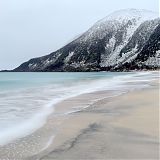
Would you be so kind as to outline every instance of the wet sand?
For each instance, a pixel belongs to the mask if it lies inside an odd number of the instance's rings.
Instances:
[[[41,153],[30,158],[30,159],[55,160],[88,160],[93,159],[97,160],[116,159],[148,159],[152,160],[159,159],[159,88],[159,84],[154,83],[151,88],[147,89],[138,90],[113,98],[105,98],[94,103],[89,107],[81,111],[74,113],[67,119],[62,123],[59,130],[57,135],[55,137],[53,142],[47,150]],[[80,96],[77,101],[79,102],[83,100],[87,97]],[[68,103],[73,104],[77,100],[76,99],[68,101]],[[65,101],[61,103],[60,102],[59,106],[68,105]]]
[[[17,140],[5,145],[6,146],[0,146],[0,159],[5,159],[14,160],[12,159],[20,160],[31,159],[35,160],[35,155],[39,157],[40,157],[41,153],[45,154],[53,148],[49,147],[54,143],[55,136],[60,134],[61,127],[65,121],[69,119],[73,115],[72,113],[74,108],[74,112],[76,112],[93,104],[100,99],[107,97],[109,97],[116,94],[116,95],[119,94],[119,91],[99,91],[101,92],[97,92],[85,94],[65,100],[53,107],[55,108],[55,109],[53,113],[48,117],[47,121],[44,126],[39,129],[31,134],[22,138],[17,139]]]

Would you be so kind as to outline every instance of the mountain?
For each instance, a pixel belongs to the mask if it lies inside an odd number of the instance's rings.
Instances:
[[[32,59],[22,64],[12,71],[23,71],[27,72],[32,71],[84,71],[120,71],[124,71],[136,69],[155,69],[160,67],[158,53],[159,55],[159,28],[160,20],[156,14],[152,12],[144,10],[127,9],[114,12],[103,19],[94,24],[91,28],[79,37],[60,49],[48,55],[41,57]]]
[[[137,69],[159,69],[160,67],[160,24],[159,24],[154,31],[147,42],[146,42],[141,51],[136,57],[134,60],[135,61],[128,62],[126,62],[118,69],[122,70],[122,68],[127,70],[130,69],[130,70]]]

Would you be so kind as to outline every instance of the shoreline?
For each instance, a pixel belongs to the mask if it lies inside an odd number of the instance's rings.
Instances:
[[[86,94],[82,94],[82,95],[76,97],[70,98],[61,102],[56,105],[56,115],[55,113],[49,116],[48,119],[47,124],[32,134],[23,138],[19,139],[16,143],[12,143],[3,148],[2,151],[0,148],[0,157],[5,159],[8,154],[8,158],[12,158],[16,159],[18,155],[19,159],[23,158],[24,159],[38,159],[42,157],[44,157],[59,146],[64,143],[68,141],[68,139],[72,139],[82,131],[85,130],[94,130],[96,129],[98,124],[97,123],[101,117],[101,113],[99,116],[96,112],[96,107],[97,105],[101,106],[101,103],[109,102],[113,100],[113,101],[124,95],[130,94],[132,92],[142,91],[145,90],[149,90],[154,87],[153,86],[148,88],[142,89],[135,89],[135,91],[129,91],[129,92],[122,95],[119,95],[115,97],[109,97],[110,93],[110,91],[104,91],[94,92]],[[73,124],[73,118],[80,114],[80,115],[87,114],[88,117],[91,113],[92,117],[90,121],[90,119],[85,117],[86,118],[80,116],[78,122],[83,122],[83,118],[85,119],[84,124],[80,125],[78,129],[73,132],[72,129],[72,128],[66,130],[68,134],[64,135],[63,134],[62,135],[64,125],[71,127],[67,125],[69,124]],[[76,106],[80,105],[81,110],[73,112],[73,113],[67,115],[61,116],[60,115],[61,111],[63,111],[64,107],[68,106],[68,108],[71,104]],[[112,106],[111,108],[107,107],[107,110],[104,112],[109,112],[109,117],[106,118],[105,121],[110,121],[110,118],[115,116],[110,109],[112,110]],[[62,134],[59,140],[57,140],[57,134]],[[67,137],[69,133],[74,132],[69,137]],[[41,140],[41,145],[39,145],[39,140]],[[13,149],[11,154],[11,152],[10,151],[11,147]],[[90,107],[86,107],[86,103],[89,106]],[[90,123],[91,120],[94,122],[95,123]],[[113,90],[115,91],[111,91],[116,93],[117,91]],[[44,150],[42,152],[42,149],[46,149]],[[101,110],[102,114],[104,113]],[[117,113],[115,114],[119,114],[121,113]],[[75,127],[74,124],[73,127]]]
[[[71,114],[73,115],[62,124],[61,129],[58,136],[55,137],[54,141],[48,150],[38,155],[34,156],[28,159],[42,159],[46,160],[51,159],[71,159],[69,160],[76,159],[115,159],[131,158],[138,159],[159,159],[159,153],[158,151],[159,147],[159,113],[158,102],[159,101],[158,97],[159,91],[157,87],[158,85],[156,81],[150,88],[148,88],[137,90],[120,95],[121,96],[110,98],[112,99],[105,98],[96,102],[89,107],[81,111]],[[136,107],[134,103],[134,105],[130,105],[131,108],[122,105],[118,106],[114,106],[117,102],[121,102],[122,99],[136,99],[140,97]],[[155,93],[155,97],[154,102],[149,97]],[[142,103],[142,99],[145,94],[147,101]],[[155,105],[153,110],[149,107],[152,103]],[[124,145],[124,148],[117,143],[117,141]],[[103,139],[106,143],[105,137],[107,139],[107,143],[103,144]],[[124,139],[127,139],[123,136],[127,136],[128,141]],[[108,142],[111,146],[106,146]],[[118,149],[114,146],[115,145],[119,145],[118,146]],[[142,106],[137,105],[139,102]],[[123,141],[119,140],[123,137]],[[108,155],[107,152],[108,150],[110,150]],[[128,101],[127,105],[131,103]],[[150,101],[149,105],[146,104]],[[89,137],[93,134],[93,137]],[[109,105],[106,107],[105,105]],[[126,144],[127,148],[125,147]]]
[[[152,106],[141,107],[133,105],[132,108],[128,108],[120,106],[113,107],[112,100],[119,101],[128,97],[132,97],[133,94],[136,98],[139,96],[143,97],[144,95],[148,97],[148,99],[152,101],[149,97],[154,93],[159,93],[156,82],[154,84],[149,88],[138,90],[132,91],[110,99],[106,98],[100,100],[96,102],[89,107],[81,111],[71,114],[73,115],[62,124],[61,129],[58,136],[56,136],[52,144],[47,151],[29,158],[30,160],[35,159],[40,159],[44,160],[53,159],[57,160],[58,159],[71,159],[107,159],[122,159],[126,158],[128,159],[132,158],[137,159],[159,159],[159,127],[159,108],[154,108],[154,112],[150,107]],[[128,149],[124,147],[122,154],[117,149],[117,153],[113,150],[111,154],[107,156],[106,152],[102,154],[101,152],[98,154],[93,152],[93,150],[89,147],[97,146],[101,148],[106,147],[106,144],[97,144],[98,143],[102,143],[103,141],[102,137],[92,138],[86,145],[86,140],[88,140],[88,136],[94,134],[103,128],[104,122],[109,125],[105,129],[105,133],[97,133],[101,136],[106,138],[107,131],[111,132],[107,136],[112,137],[113,142],[110,142],[110,138],[106,140],[111,143],[108,149],[114,145],[118,145],[110,134],[112,133],[115,139],[117,136],[114,132],[120,132],[121,135],[123,132],[129,136],[130,141],[139,141],[138,144],[133,144],[127,145]],[[143,115],[139,116],[139,120],[135,119],[139,111],[144,112]],[[158,106],[158,100],[159,102],[158,96],[153,100],[156,100],[155,105]],[[155,120],[150,123],[153,126],[149,126],[148,122],[153,118]],[[109,117],[101,118],[102,114],[104,117],[105,113]],[[142,123],[138,126],[136,126],[138,121]],[[107,108],[103,105],[110,103]],[[127,120],[130,120],[127,124],[123,122]],[[115,113],[113,112],[115,109],[119,110]],[[86,151],[82,148],[86,146]],[[126,153],[125,149],[129,151],[129,153]],[[125,142],[119,141],[124,145]],[[149,119],[146,115],[151,116]],[[138,150],[134,148],[138,146]],[[133,110],[133,113],[128,113]],[[101,107],[99,110],[97,106]],[[94,143],[95,140],[96,142],[96,146]],[[147,111],[153,111],[151,113]],[[90,114],[91,118],[88,117]],[[146,105],[148,101],[144,104]],[[95,150],[97,153],[97,148]],[[79,124],[80,126],[75,125]],[[132,124],[132,127],[130,125]],[[132,123],[131,122],[132,118]]]
[[[0,146],[0,158],[5,159],[27,159],[32,156],[36,154],[38,154],[42,152],[46,149],[54,142],[54,138],[57,133],[58,132],[61,125],[65,120],[69,119],[72,114],[77,113],[80,111],[93,104],[100,99],[102,99],[102,95],[104,97],[113,95],[115,91],[95,91],[97,92],[93,92],[79,95],[62,101],[56,104],[54,109],[55,111],[50,114],[47,119],[47,122],[40,128],[31,134],[27,136],[18,139],[14,141],[3,146]],[[76,108],[75,111],[70,112],[66,114],[64,114],[66,111],[66,107],[62,106],[62,107],[58,105],[64,102],[66,102],[63,104],[65,104],[71,100],[76,101],[77,97],[79,102],[79,98],[81,98],[86,101],[75,104]],[[95,95],[94,99],[85,99],[86,95],[91,97]],[[67,111],[70,107],[69,103],[68,106]],[[110,98],[112,97],[107,97]]]
[[[84,110],[92,105],[99,100],[107,97],[107,99],[112,99],[113,97],[108,95],[113,95],[113,93],[117,93],[119,91],[111,91],[107,90],[109,91],[99,91],[83,94],[70,98],[69,98],[58,103],[54,106],[54,112],[50,115],[48,116],[47,121],[43,126],[31,134],[27,136],[20,138],[17,140],[6,145],[2,146],[0,146],[0,158],[17,159],[30,159],[33,155],[38,154],[37,155],[44,151],[53,143],[57,133],[59,133],[59,129],[62,124],[74,114],[75,114],[82,111],[80,110]],[[78,109],[70,113],[64,114],[70,108],[70,104],[74,105]],[[82,103],[81,99],[83,99]],[[66,104],[67,102],[67,106],[66,108]],[[63,105],[60,104],[64,103],[63,104]],[[93,98],[94,95],[94,100]]]

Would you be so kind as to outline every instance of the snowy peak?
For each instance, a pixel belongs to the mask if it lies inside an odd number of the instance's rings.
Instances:
[[[122,10],[116,11],[112,13],[103,19],[98,22],[99,23],[103,23],[109,21],[117,21],[121,23],[123,22],[127,22],[129,20],[136,19],[134,20],[139,20],[143,21],[150,20],[154,19],[158,17],[158,13],[146,10],[130,9],[126,9]]]
[[[132,35],[135,30],[140,26],[140,24],[148,20],[152,20],[157,18],[159,14],[151,11],[144,10],[130,9],[124,9],[126,10],[122,10],[116,11],[106,17],[102,19],[96,23],[79,39],[77,40],[80,40],[82,42],[92,41],[97,38],[103,39],[107,34],[110,35],[112,34],[111,38],[114,35],[116,35],[116,32],[120,32],[125,29],[127,33],[127,34],[131,34],[126,36],[128,38]],[[127,41],[127,39],[126,40],[123,41]],[[125,32],[124,35],[125,37]]]

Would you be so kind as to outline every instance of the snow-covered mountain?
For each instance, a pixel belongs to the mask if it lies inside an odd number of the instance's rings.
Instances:
[[[158,14],[145,10],[128,9],[124,10],[117,11],[113,13],[101,20],[96,23],[87,31],[79,37],[57,51],[45,56],[37,58],[32,59],[24,63],[17,68],[12,71],[89,71],[112,70],[124,70],[141,69],[148,68],[148,69],[160,67],[159,61],[158,50],[157,51],[152,47],[152,52],[157,54],[146,54],[146,52],[150,52],[146,49],[154,44],[151,44],[155,42],[159,49],[159,34],[157,31],[160,25],[160,19],[158,18]],[[143,58],[142,63],[140,63],[144,54],[146,59]],[[156,61],[154,58],[156,55]],[[154,42],[152,40],[155,38]]]

